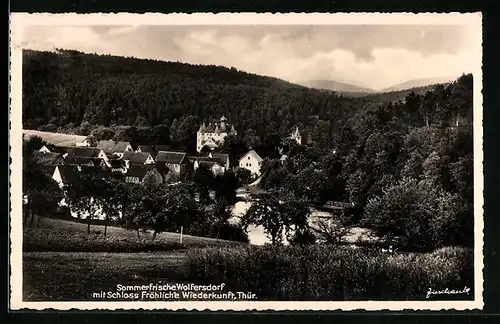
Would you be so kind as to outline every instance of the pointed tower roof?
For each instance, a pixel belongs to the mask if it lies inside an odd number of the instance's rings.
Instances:
[[[226,117],[223,115],[220,119],[221,122],[227,121]]]
[[[229,133],[229,134],[233,134],[231,135],[236,134],[237,134],[237,133],[234,127],[234,123],[232,126],[231,124],[231,129]]]
[[[209,127],[206,127],[205,132],[209,133],[213,133],[214,131],[214,129],[211,123],[207,126]]]
[[[220,134],[221,133],[220,129],[218,125],[216,125],[214,132],[218,134]]]
[[[200,131],[200,133],[205,131],[206,127],[205,128],[205,123],[203,122],[200,126],[199,130],[198,131],[199,133]]]

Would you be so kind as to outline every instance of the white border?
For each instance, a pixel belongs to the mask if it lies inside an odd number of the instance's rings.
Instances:
[[[217,14],[130,14],[126,13],[112,14],[41,14],[11,13],[11,104],[10,117],[11,127],[10,134],[11,156],[11,187],[10,187],[12,215],[21,215],[22,201],[22,119],[22,34],[24,26],[33,25],[227,25],[369,25],[466,25],[477,36],[477,44],[471,44],[474,48],[472,59],[476,67],[472,72],[474,79],[474,151],[475,275],[474,301],[343,301],[321,302],[229,302],[213,301],[191,302],[28,302],[22,301],[22,217],[11,217],[11,297],[10,306],[13,311],[25,308],[40,310],[50,308],[60,310],[79,309],[83,310],[102,309],[112,310],[116,309],[209,310],[321,310],[402,310],[406,309],[419,310],[439,310],[446,309],[467,310],[483,308],[483,195],[482,92],[482,13],[470,13],[466,14],[454,13],[445,14],[435,13],[388,13],[288,14],[221,13]]]

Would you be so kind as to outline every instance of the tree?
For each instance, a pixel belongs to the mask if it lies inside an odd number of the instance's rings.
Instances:
[[[41,219],[46,215],[55,212],[59,203],[63,197],[63,194],[56,182],[49,176],[44,173],[42,168],[32,155],[33,150],[41,143],[36,137],[33,141],[28,141],[24,143],[23,148],[24,153],[23,160],[23,193],[27,200],[24,223],[27,224],[28,218],[31,214],[31,218],[29,226],[31,227],[36,216],[38,217],[37,226],[38,227]]]
[[[210,204],[211,201],[210,196],[210,190],[212,189],[214,180],[214,176],[211,170],[204,166],[205,165],[201,165],[193,172],[193,180],[197,188],[199,195],[199,199],[200,203],[205,204]]]
[[[261,199],[253,203],[241,220],[244,230],[251,224],[258,226],[262,226],[269,237],[273,245],[282,244],[284,238],[291,239],[294,232],[300,232],[305,233],[308,229],[307,221],[309,214],[309,210],[305,202],[301,200],[290,200],[280,201],[279,197],[275,195],[266,195]]]
[[[236,201],[236,190],[238,186],[238,181],[234,173],[230,169],[224,173],[224,174],[220,176],[216,176],[214,179],[214,183],[215,195],[216,199],[223,201],[229,204],[234,204]]]
[[[427,251],[443,245],[446,236],[456,236],[456,231],[450,224],[457,224],[458,211],[460,207],[458,196],[446,193],[431,181],[425,180],[419,181],[406,177],[384,191],[383,195],[369,199],[365,208],[362,224],[375,230],[378,235],[385,238],[389,241],[397,240],[402,248],[421,251]]]
[[[91,222],[103,211],[103,208],[107,202],[106,199],[106,194],[107,186],[104,179],[87,174],[83,171],[75,171],[73,181],[67,184],[64,189],[68,204],[69,204],[71,209],[74,210],[79,218],[85,217],[87,221],[87,233],[90,233]]]
[[[219,152],[229,154],[230,165],[237,165],[240,158],[244,156],[248,151],[247,146],[237,136],[233,135],[227,135],[224,140],[222,144],[214,150]]]
[[[167,145],[170,144],[170,130],[168,126],[163,124],[159,124],[150,129],[149,139],[149,144],[163,144]]]
[[[333,214],[327,217],[316,217],[313,222],[311,226],[312,230],[316,235],[319,241],[324,242],[330,244],[341,244],[344,237],[350,233],[351,229],[349,225],[351,221],[352,217],[346,212],[342,211],[342,212]]]
[[[176,230],[181,227],[188,227],[196,216],[197,214],[197,206],[193,196],[188,187],[179,185],[179,186],[170,187],[160,186],[156,187],[154,201],[151,205],[151,214],[153,217],[153,226],[154,230],[153,239],[160,233],[169,230]]]
[[[106,202],[102,204],[102,210],[105,215],[105,219],[104,236],[108,235],[107,234],[107,228],[109,224],[112,220],[116,220],[123,217],[124,211],[124,207],[127,202],[128,195],[125,187],[125,183],[117,179],[110,178],[105,180],[104,192],[103,193],[103,198]]]
[[[272,245],[282,244],[283,240],[283,232],[287,223],[287,222],[283,217],[280,207],[279,201],[273,197],[265,197],[258,201],[254,202],[243,217],[241,221],[244,229],[248,228],[250,224],[263,227],[266,233],[270,237]]]

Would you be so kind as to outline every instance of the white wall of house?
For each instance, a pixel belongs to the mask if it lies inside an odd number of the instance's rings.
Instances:
[[[165,163],[168,168],[177,175],[179,175],[181,170],[181,165],[179,164]]]
[[[150,155],[148,155],[147,159],[144,164],[154,164],[155,162],[152,156]]]
[[[56,181],[61,189],[63,188],[63,184],[61,175],[58,167],[56,165],[56,167],[53,174],[52,178]]]
[[[84,141],[75,143],[75,146],[80,147],[90,147],[91,145],[91,144],[86,138]]]
[[[254,151],[250,151],[244,156],[240,159],[239,163],[239,167],[245,169],[249,170],[252,174],[259,176],[260,176],[261,173],[260,168],[261,164],[260,162],[261,160],[258,155]]]
[[[44,153],[50,153],[51,151],[45,146],[44,146],[38,150],[41,152]]]

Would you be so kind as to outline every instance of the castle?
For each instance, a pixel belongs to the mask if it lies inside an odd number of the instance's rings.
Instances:
[[[227,119],[223,116],[222,116],[219,121],[215,121],[209,122],[208,126],[205,125],[205,122],[201,125],[197,133],[197,153],[201,152],[202,148],[207,145],[211,149],[212,149],[222,144],[224,140],[227,135],[237,135],[234,125],[227,123]]]

